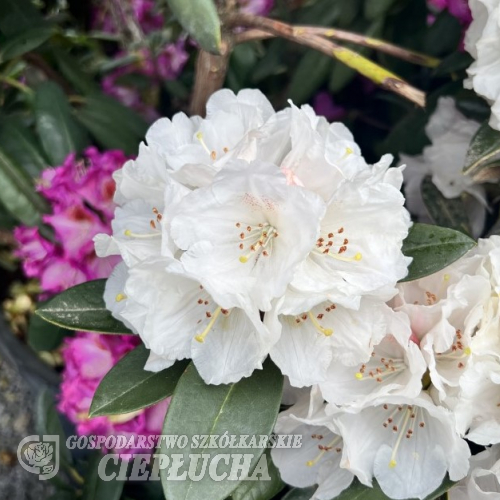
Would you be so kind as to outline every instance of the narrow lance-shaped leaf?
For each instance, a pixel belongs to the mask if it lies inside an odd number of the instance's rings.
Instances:
[[[186,435],[188,439],[187,447],[179,447],[177,442],[171,447],[167,447],[165,441],[161,442],[160,452],[172,459],[172,455],[181,455],[186,471],[189,466],[189,454],[209,455],[208,464],[222,452],[230,457],[236,455],[243,461],[242,455],[250,455],[248,462],[250,472],[256,465],[265,449],[257,447],[237,447],[241,436],[253,436],[258,440],[260,436],[270,435],[274,427],[281,400],[283,377],[274,364],[267,359],[262,370],[255,370],[251,377],[243,379],[237,383],[226,385],[206,385],[193,365],[189,365],[176,387],[165,421],[163,433],[170,435]],[[161,469],[160,474],[166,498],[177,500],[225,500],[244,477],[239,477],[235,480],[223,479],[230,474],[233,463],[220,460],[217,467],[217,473],[223,480],[215,481],[208,472],[198,481],[168,481],[168,469]],[[201,445],[193,436],[203,435],[214,436],[218,440],[224,433],[230,440],[233,435],[237,441],[231,445],[228,441],[223,449]],[[185,469],[179,469],[180,475]]]
[[[484,122],[473,137],[468,150],[465,161],[464,174],[470,175],[476,178],[482,174],[482,170],[486,168],[498,167],[500,163],[500,132],[493,129],[488,125],[488,122]]]
[[[40,214],[47,209],[46,204],[34,190],[34,185],[32,180],[22,169],[4,150],[0,148],[0,202],[16,219],[25,224],[30,225],[35,225],[39,223],[41,219]]]
[[[414,224],[403,244],[402,250],[405,255],[414,258],[409,267],[409,274],[402,281],[409,281],[421,278],[439,271],[457,260],[476,245],[475,241],[461,232],[446,228],[425,224]]]
[[[102,279],[87,282],[73,287],[56,296],[37,309],[36,313],[45,320],[49,322],[71,330],[79,330],[111,334],[132,334],[130,330],[119,321],[115,319],[107,309],[103,298],[106,280]]]
[[[220,54],[221,48],[221,32],[220,21],[215,4],[213,0],[167,0],[169,6],[174,15],[183,27],[199,44],[206,51],[216,54]]]
[[[71,108],[65,95],[61,88],[56,84],[52,82],[44,82],[37,88],[35,96],[35,110],[36,128],[45,152],[54,166],[61,164],[69,153],[74,152],[79,153],[88,143],[88,138],[86,133],[75,120],[72,115]]]
[[[119,361],[105,376],[98,387],[93,398],[89,413],[91,417],[97,416],[129,413],[152,405],[172,395],[179,379],[187,366],[188,361],[183,360],[177,362],[171,367],[156,373],[143,370],[149,355],[149,350],[141,344]]]
[[[7,61],[33,50],[38,47],[50,37],[54,31],[54,27],[47,23],[40,26],[33,27],[25,31],[15,34],[3,39],[1,42],[0,55],[0,63]]]

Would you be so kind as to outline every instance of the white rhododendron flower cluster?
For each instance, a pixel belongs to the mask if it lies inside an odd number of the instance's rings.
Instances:
[[[367,164],[347,127],[339,123],[330,124],[306,106],[275,112],[261,92],[247,89],[237,94],[222,89],[209,99],[206,119],[178,114],[171,119],[160,119],[150,129],[136,159],[129,161],[115,175],[117,204],[112,235],[96,236],[96,252],[101,256],[120,255],[122,260],[107,283],[105,301],[112,314],[139,335],[151,353],[144,369],[157,372],[189,357],[207,384],[227,384],[251,375],[269,355],[291,384],[288,399],[297,391],[297,402],[279,416],[276,432],[304,435],[301,449],[274,449],[272,455],[284,481],[296,487],[318,485],[312,499],[330,500],[351,484],[354,478],[371,487],[375,479],[386,495],[395,499],[427,497],[446,477],[482,488],[469,472],[470,451],[466,439],[481,445],[500,444],[500,308],[500,236],[480,241],[478,248],[440,272],[417,281],[398,284],[407,274],[410,261],[401,250],[411,224],[402,193],[403,167],[390,168],[392,158],[386,155],[375,165]],[[453,101],[441,101],[438,111],[454,119],[459,133],[472,134],[475,124],[457,121]],[[426,170],[443,181],[442,190],[476,192],[476,186],[466,180],[458,187],[447,185],[447,174]],[[428,127],[429,136],[448,136],[437,118]],[[423,155],[440,156],[432,145]]]

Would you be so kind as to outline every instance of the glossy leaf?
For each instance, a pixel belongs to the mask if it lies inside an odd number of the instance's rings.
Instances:
[[[63,338],[73,333],[71,331],[56,325],[51,324],[45,321],[39,315],[32,315],[29,321],[29,325],[27,335],[29,344],[35,351],[50,351],[55,349],[60,346]]]
[[[147,123],[136,113],[132,110],[124,106],[115,100],[103,95],[96,94],[85,98],[85,104],[77,111],[77,118],[89,131],[100,145],[107,149],[120,149],[130,155],[137,154],[139,144],[143,139],[148,127]]]
[[[132,334],[130,330],[120,322],[114,318],[106,308],[103,298],[106,280],[102,279],[87,282],[73,287],[56,296],[37,309],[36,314],[50,323],[69,329],[111,334]]]
[[[24,54],[35,49],[43,43],[53,34],[54,30],[53,26],[46,24],[39,26],[33,27],[23,32],[14,34],[2,40],[0,44],[0,63],[4,62]]]
[[[429,214],[433,220],[437,225],[450,228],[455,229],[469,235],[471,234],[471,230],[464,198],[460,197],[451,199],[445,198],[432,181],[431,177],[427,176],[423,181],[421,187],[422,198]]]
[[[61,88],[55,83],[47,81],[43,83],[37,88],[35,96],[35,110],[36,128],[46,154],[53,166],[61,164],[69,153],[74,152],[78,153],[88,144],[88,138],[86,133],[76,121],[72,115],[71,108],[65,95]]]
[[[418,223],[413,225],[407,237],[403,243],[402,249],[404,254],[413,258],[413,260],[409,267],[409,274],[402,281],[409,281],[421,278],[439,271],[457,260],[476,245],[475,241],[461,232],[455,230],[432,225]]]
[[[2,116],[0,120],[0,147],[30,175],[34,177],[38,176],[42,170],[48,166],[48,161],[44,154],[36,136],[31,131],[21,120],[7,116]]]
[[[279,409],[281,399],[283,376],[271,361],[267,359],[262,370],[255,370],[251,377],[243,379],[237,383],[226,385],[206,385],[198,374],[193,364],[189,365],[176,387],[165,421],[163,433],[171,435],[188,435],[188,445],[180,449],[177,445],[167,448],[164,440],[159,451],[169,456],[179,454],[183,456],[184,464],[189,463],[189,455],[193,453],[210,455],[209,463],[214,456],[221,453],[221,449],[206,447],[193,447],[192,435],[222,435],[226,433],[230,436],[248,435],[253,436],[268,435],[272,432]],[[160,473],[166,499],[175,500],[225,500],[238,486],[238,481],[230,480],[214,481],[207,473],[198,481],[167,481],[168,470],[164,469]],[[223,453],[252,454],[250,470],[256,465],[264,450],[260,448],[245,449],[224,447]],[[230,472],[231,464],[220,461],[216,471],[220,475]]]
[[[34,185],[32,180],[12,158],[0,147],[0,202],[7,210],[13,216],[22,223],[28,225],[37,225],[41,220],[40,213],[46,210],[46,204],[38,194],[34,190]]]
[[[96,390],[89,412],[91,417],[97,416],[129,413],[152,405],[172,395],[179,379],[188,365],[188,361],[178,361],[171,367],[156,373],[144,370],[144,366],[149,356],[150,351],[141,344],[119,361],[105,376]]]
[[[276,496],[285,486],[281,478],[278,470],[272,461],[269,451],[267,449],[265,453],[267,458],[268,470],[271,480],[261,481],[242,481],[231,495],[231,500],[270,500]]]
[[[213,0],[166,0],[172,12],[182,26],[199,44],[205,50],[215,54],[219,54],[221,49],[221,31],[220,22],[216,6]]]
[[[38,10],[30,0],[2,0],[0,3],[0,31],[7,37],[23,32],[43,22],[43,18]]]
[[[99,477],[99,465],[101,460],[104,456],[100,450],[93,454],[88,466],[88,470],[84,480],[82,500],[119,500],[121,496],[125,482],[114,479],[105,481]],[[120,459],[116,465],[113,460],[108,460],[104,472],[107,476],[118,475],[120,467]]]
[[[500,132],[491,128],[486,121],[484,122],[474,136],[469,146],[465,161],[464,174],[475,176],[486,167],[498,166],[500,163]]]

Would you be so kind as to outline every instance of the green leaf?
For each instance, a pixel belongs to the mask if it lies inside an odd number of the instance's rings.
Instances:
[[[325,55],[317,51],[309,50],[304,55],[300,61],[292,76],[288,93],[289,98],[293,101],[295,105],[306,103],[325,81],[333,64],[332,59]]]
[[[89,413],[91,417],[106,415],[123,414],[132,412],[152,405],[172,395],[179,379],[188,365],[188,361],[183,360],[177,362],[171,367],[156,373],[143,370],[149,355],[149,350],[141,344],[119,361],[105,376],[98,387],[93,398]]]
[[[221,31],[220,22],[215,3],[211,0],[166,0],[172,12],[182,26],[199,44],[203,49],[214,54],[220,54],[221,48]]]
[[[53,166],[60,165],[69,153],[74,152],[79,153],[88,143],[88,138],[86,133],[75,120],[72,115],[71,108],[65,95],[61,88],[53,82],[48,81],[43,83],[37,88],[35,96],[35,110],[36,128],[44,149]]]
[[[42,170],[48,166],[48,161],[42,151],[41,146],[36,137],[28,127],[20,120],[13,117],[2,116],[0,126],[0,147],[30,175],[34,177],[38,176]]]
[[[312,486],[304,489],[294,488],[285,495],[282,500],[310,500],[316,489],[316,486]]]
[[[480,127],[472,139],[465,160],[464,174],[476,177],[485,167],[491,167],[500,165],[500,132],[491,128],[486,121]]]
[[[58,69],[62,74],[71,84],[74,88],[85,94],[97,91],[98,87],[89,75],[84,71],[76,58],[65,51],[57,49],[53,51]]]
[[[405,255],[414,258],[409,267],[409,273],[401,282],[409,281],[421,278],[437,272],[456,261],[476,245],[475,241],[461,232],[450,229],[432,225],[418,223],[413,225],[407,237],[404,241],[402,250]]]
[[[278,470],[272,461],[269,450],[266,450],[265,453],[267,462],[269,466],[268,470],[271,480],[261,481],[254,481],[246,480],[242,481],[236,489],[232,492],[231,497],[232,500],[270,500],[282,490],[286,486],[281,479]]]
[[[71,454],[65,444],[66,440],[66,436],[62,426],[61,421],[55,409],[55,401],[52,393],[49,389],[45,389],[37,396],[36,417],[36,424],[37,432],[41,435],[54,435],[59,436],[60,446],[60,458],[62,462],[66,467],[70,467],[73,462]]]
[[[17,33],[3,39],[0,44],[0,63],[7,61],[33,50],[46,41],[54,32],[54,27],[49,24],[43,24],[40,26],[33,27],[20,33]]]
[[[63,338],[73,333],[68,330],[46,322],[39,315],[32,315],[30,318],[27,336],[29,345],[36,351],[50,351],[55,349],[60,346]]]
[[[364,7],[364,15],[366,19],[370,20],[374,20],[379,17],[384,15],[392,6],[396,0],[375,0],[377,1],[369,0],[365,0]]]
[[[263,370],[255,370],[251,377],[243,379],[237,383],[226,385],[206,385],[198,374],[193,364],[189,365],[177,385],[165,420],[163,433],[171,435],[188,435],[188,445],[182,449],[176,445],[167,448],[165,441],[161,442],[160,452],[168,456],[179,454],[183,456],[184,464],[189,464],[189,455],[193,453],[210,455],[209,464],[214,456],[221,453],[221,449],[193,447],[192,435],[221,435],[236,436],[239,441],[240,435],[255,436],[268,435],[272,432],[279,409],[282,391],[283,377],[280,372],[268,359],[264,364]],[[166,498],[173,500],[222,500],[238,487],[238,481],[230,480],[214,481],[207,473],[198,481],[167,481],[168,470],[162,469],[160,473]],[[250,470],[254,468],[265,449],[245,449],[224,447],[222,453],[226,454],[252,454]],[[229,473],[231,466],[221,461],[216,469],[218,474]]]
[[[104,455],[99,451],[92,455],[85,478],[82,500],[119,500],[121,496],[124,486],[124,481],[118,481],[115,479],[105,481],[99,477],[98,470],[99,464]],[[116,465],[113,460],[108,460],[104,471],[107,477],[114,474],[118,475],[121,463],[120,459]]]
[[[119,149],[130,155],[137,154],[138,146],[143,139],[147,130],[148,126],[144,119],[132,110],[122,105],[116,100],[103,95],[96,94],[85,98],[85,103],[78,111],[76,116],[79,120],[90,132],[99,144],[107,149]]]
[[[36,314],[50,323],[72,330],[79,330],[110,334],[132,334],[130,330],[119,321],[115,319],[107,309],[103,299],[106,280],[102,279],[88,282],[72,287],[51,299],[36,310]]]
[[[0,148],[0,203],[17,219],[24,224],[29,225],[37,225],[41,220],[40,213],[46,210],[47,206],[43,199],[35,192],[33,181],[23,170],[4,150]]]
[[[444,76],[453,73],[465,70],[472,64],[473,60],[472,56],[465,52],[453,52],[452,54],[444,58],[439,65],[435,70],[435,76]]]
[[[6,36],[10,36],[19,33],[38,25],[43,22],[43,18],[38,10],[30,0],[2,0],[0,3],[0,31]]]
[[[471,230],[469,220],[467,216],[467,209],[465,203],[465,198],[461,197],[451,199],[445,198],[432,181],[431,176],[427,176],[422,180],[421,189],[422,198],[429,214],[434,222],[438,225],[446,227],[460,231],[471,236]]]

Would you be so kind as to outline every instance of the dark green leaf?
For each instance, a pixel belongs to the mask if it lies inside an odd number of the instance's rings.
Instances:
[[[312,486],[304,489],[294,488],[286,494],[283,498],[283,500],[309,500],[312,496],[316,489],[316,486]]]
[[[434,184],[431,177],[427,175],[422,182],[421,189],[422,198],[429,214],[433,220],[437,225],[457,230],[469,235],[471,234],[471,230],[464,197],[449,199],[443,196],[439,189]]]
[[[137,154],[139,144],[143,139],[148,127],[146,121],[131,109],[125,107],[114,99],[101,95],[97,94],[85,98],[85,104],[78,110],[77,117],[82,124],[89,130],[99,144],[108,149],[121,149],[127,154]]]
[[[0,125],[0,147],[30,175],[34,177],[38,176],[42,170],[48,166],[48,161],[42,151],[41,146],[36,137],[26,125],[22,121],[12,117],[2,117]]]
[[[465,161],[464,173],[473,176],[478,174],[483,168],[487,167],[498,166],[500,158],[500,132],[491,128],[486,121],[484,122],[474,136],[469,146]]]
[[[436,76],[443,76],[452,73],[464,70],[469,67],[473,63],[473,59],[468,53],[464,52],[453,52],[451,55],[443,59],[439,66],[436,68],[435,72]]]
[[[187,366],[188,361],[178,361],[171,367],[156,373],[145,371],[144,367],[149,355],[149,350],[141,344],[122,359],[108,372],[98,387],[93,398],[89,413],[91,417],[97,416],[129,413],[152,405],[172,395],[179,379]]]
[[[15,34],[3,39],[0,44],[0,63],[7,61],[33,50],[46,41],[52,34],[54,30],[53,26],[47,24],[43,24],[40,26],[33,27],[28,30]]]
[[[446,9],[438,15],[433,23],[428,29],[425,38],[423,52],[429,55],[435,56],[446,55],[457,50],[462,34],[462,28],[460,23],[457,18],[452,16]]]
[[[271,480],[261,481],[251,481],[247,480],[241,482],[231,495],[231,500],[270,500],[282,490],[285,486],[279,475],[279,471],[271,460],[269,450],[266,450],[265,454],[267,455],[268,470]]]
[[[73,119],[71,108],[65,95],[61,88],[55,83],[47,81],[41,84],[37,89],[35,96],[35,110],[36,128],[46,154],[54,166],[62,163],[67,155],[72,152],[80,152],[88,143],[88,138],[86,133],[77,122]]]
[[[97,86],[92,79],[82,68],[77,59],[73,56],[62,50],[54,50],[54,54],[57,66],[62,75],[70,82],[73,87],[84,94],[88,94],[97,90]]]
[[[125,482],[114,479],[105,481],[99,477],[98,470],[100,462],[104,455],[98,450],[92,457],[89,463],[88,470],[85,479],[83,491],[82,500],[119,500],[121,496]],[[108,460],[104,471],[106,476],[118,475],[120,467],[120,459],[116,465],[113,460]]]
[[[40,13],[30,0],[2,0],[0,3],[0,31],[6,36],[10,36],[24,31],[38,25],[44,21]]]
[[[65,336],[72,335],[71,331],[49,323],[45,321],[37,315],[32,315],[29,322],[29,326],[27,335],[29,344],[35,351],[50,351],[59,347]]]
[[[289,97],[296,105],[300,105],[308,101],[324,82],[328,75],[333,63],[331,58],[317,51],[309,50],[304,55],[300,61],[292,76],[288,93]]]
[[[59,436],[60,446],[60,458],[63,464],[68,467],[72,465],[72,457],[70,452],[66,446],[66,437],[59,417],[55,408],[55,401],[52,392],[48,389],[43,389],[37,397],[36,422],[37,432],[41,435],[54,435]]]
[[[396,0],[379,0],[375,1],[371,0],[365,0],[364,5],[364,16],[369,20],[374,20],[379,17],[384,15],[392,6]]]
[[[131,334],[132,332],[120,322],[114,318],[106,308],[103,298],[106,280],[102,279],[87,282],[73,287],[56,296],[37,309],[36,313],[45,320],[56,325],[73,330],[80,330],[111,334]]]
[[[47,206],[40,196],[34,190],[34,185],[32,180],[15,161],[0,148],[0,203],[17,219],[24,224],[29,225],[36,225],[41,221],[40,213],[46,210]]]
[[[457,260],[476,245],[475,241],[461,232],[446,228],[425,224],[418,223],[413,225],[407,237],[403,243],[403,252],[405,255],[414,258],[409,267],[409,274],[402,281],[409,281],[421,278],[439,271]]]
[[[211,0],[166,0],[172,12],[182,26],[199,44],[205,50],[215,54],[219,54],[221,49],[221,31],[220,22],[215,3]]]
[[[223,435],[226,431],[229,436],[249,435],[253,436],[268,435],[272,432],[279,409],[282,390],[283,377],[277,368],[268,359],[264,364],[263,370],[256,370],[251,376],[231,385],[206,385],[198,374],[193,364],[189,365],[176,387],[164,425],[164,434],[188,435],[189,440],[186,448],[169,447],[162,441],[160,451],[168,456],[181,453],[185,464],[189,464],[189,455],[193,453],[209,454],[211,459],[216,455],[221,453],[221,449],[192,447],[192,435]],[[224,500],[238,485],[238,481],[228,480],[214,481],[207,473],[198,481],[167,481],[167,470],[163,469],[160,473],[166,498],[174,500]],[[236,449],[225,447],[223,453],[252,454],[250,469],[254,468],[265,449]],[[231,466],[221,461],[216,469],[218,474],[229,473]]]

